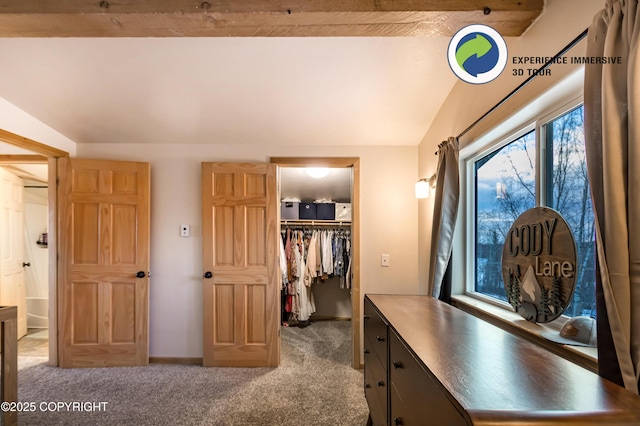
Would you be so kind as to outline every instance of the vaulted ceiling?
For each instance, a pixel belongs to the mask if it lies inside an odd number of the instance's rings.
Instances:
[[[391,0],[201,1],[183,0],[141,1],[106,1],[60,0],[53,2],[14,0],[0,3],[0,96],[78,143],[228,143],[297,145],[417,145],[428,129],[439,108],[457,80],[448,67],[445,53],[451,35],[464,26],[475,22],[491,25],[505,36],[520,36],[542,11],[544,0],[467,0],[449,1]]]

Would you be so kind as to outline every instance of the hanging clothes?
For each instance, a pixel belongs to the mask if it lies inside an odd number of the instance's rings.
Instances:
[[[301,247],[302,253],[300,265],[301,275],[298,281],[298,299],[300,307],[300,313],[298,316],[298,321],[308,321],[310,316],[316,311],[316,307],[311,290],[311,286],[306,275],[310,273],[307,266],[308,264],[309,254],[305,248],[305,239],[303,235]],[[311,240],[308,238],[306,247],[312,246],[310,245]],[[307,262],[304,261],[306,256]]]
[[[280,238],[279,243],[279,252],[280,250],[279,260],[281,275],[281,289],[283,289],[288,281],[288,268],[286,255],[283,238]]]
[[[351,252],[350,231],[343,229],[311,229],[314,227],[306,226],[287,226],[282,232],[280,251],[280,267],[282,274],[282,325],[287,325],[308,323],[310,317],[316,310],[312,289],[313,285],[333,277],[339,277],[340,288],[347,289],[351,288]]]
[[[332,239],[333,235],[332,231],[323,231],[322,234],[321,246],[322,254],[322,269],[323,275],[329,275],[333,274],[333,250]]]

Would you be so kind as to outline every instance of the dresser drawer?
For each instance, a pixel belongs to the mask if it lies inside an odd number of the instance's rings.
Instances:
[[[418,362],[392,329],[390,333],[390,360],[389,373],[391,393],[391,424],[414,425],[423,425],[428,418],[428,424],[454,426],[467,424],[463,416],[439,387],[435,380]]]
[[[368,404],[373,425],[386,425],[388,416],[388,405],[387,401],[388,383],[386,368],[381,364],[376,354],[371,352],[365,353],[364,362],[364,384],[365,396]]]
[[[387,366],[388,355],[388,327],[386,323],[368,299],[365,297],[364,310],[364,330],[365,338],[369,339],[371,343],[370,347],[376,354],[381,361],[382,365]]]

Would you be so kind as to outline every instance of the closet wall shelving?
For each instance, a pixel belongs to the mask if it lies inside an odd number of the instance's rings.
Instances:
[[[331,226],[351,226],[351,221],[335,220],[281,220],[281,225],[286,226]]]

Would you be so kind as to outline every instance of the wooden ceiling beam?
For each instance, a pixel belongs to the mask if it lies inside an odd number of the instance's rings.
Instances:
[[[113,1],[59,0],[49,2],[16,0],[0,0],[0,37],[205,37],[234,36],[238,37],[371,36],[452,36],[458,29],[471,24],[487,24],[505,36],[520,36],[542,12],[545,0],[295,0],[283,1],[261,0],[234,1],[162,0],[151,2],[144,0]]]

